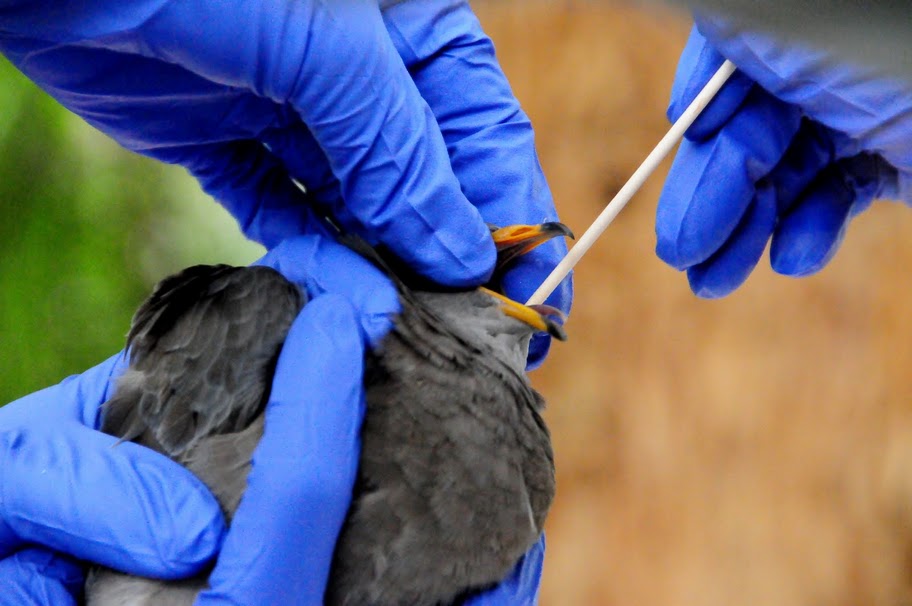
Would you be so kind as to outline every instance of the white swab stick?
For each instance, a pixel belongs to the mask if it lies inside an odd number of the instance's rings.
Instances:
[[[542,304],[601,235],[661,162],[680,140],[685,132],[709,103],[736,68],[732,62],[726,60],[656,146],[596,219],[526,303],[528,305]]]

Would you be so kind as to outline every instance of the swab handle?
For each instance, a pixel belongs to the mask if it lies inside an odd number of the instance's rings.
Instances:
[[[527,301],[527,305],[541,304],[557,287],[610,224],[661,162],[681,139],[686,131],[709,103],[736,68],[732,62],[726,60],[634,173],[557,266]]]

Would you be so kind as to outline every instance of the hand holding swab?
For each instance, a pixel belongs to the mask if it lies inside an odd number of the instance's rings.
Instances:
[[[542,304],[601,235],[659,164],[682,138],[685,132],[696,119],[736,69],[734,64],[726,60],[634,173],[630,178],[552,272],[527,301],[527,305]]]

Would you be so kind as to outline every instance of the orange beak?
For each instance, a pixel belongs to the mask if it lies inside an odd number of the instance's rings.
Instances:
[[[574,239],[573,233],[567,226],[558,222],[548,222],[537,225],[514,225],[501,228],[492,227],[492,235],[497,251],[497,269],[501,270],[512,261],[534,249],[544,243],[558,236],[564,236]]]

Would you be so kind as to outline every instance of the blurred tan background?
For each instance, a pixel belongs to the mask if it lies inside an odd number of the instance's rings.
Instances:
[[[666,606],[909,604],[912,573],[912,291],[912,212],[897,204],[881,203],[855,221],[837,259],[818,276],[797,281],[772,274],[766,258],[745,286],[723,301],[701,301],[690,295],[685,276],[665,267],[654,255],[654,210],[665,173],[652,178],[576,271],[575,308],[568,326],[570,342],[556,345],[548,362],[533,378],[548,399],[558,467],[558,498],[550,519],[542,604]],[[540,155],[564,221],[580,234],[666,131],[664,110],[677,59],[690,26],[682,15],[609,2],[535,3],[475,3],[517,94],[535,124]]]
[[[554,346],[550,360],[533,378],[547,397],[559,471],[559,494],[548,524],[548,548],[541,602],[546,606],[899,605],[912,603],[912,551],[912,305],[912,211],[882,202],[854,222],[840,254],[819,276],[798,281],[773,275],[764,261],[744,288],[722,301],[700,301],[691,295],[684,278],[654,257],[653,215],[664,174],[654,176],[577,270],[575,311],[568,325],[570,342]],[[259,250],[243,243],[231,221],[181,171],[129,155],[66,114],[3,63],[0,93],[0,183],[5,207],[0,232],[0,388],[4,402],[92,365],[121,344],[133,309],[153,281],[175,269],[196,262],[248,262]],[[536,126],[540,155],[564,221],[580,234],[666,130],[664,105],[689,24],[680,15],[618,3],[566,2],[474,3],[517,94]]]

